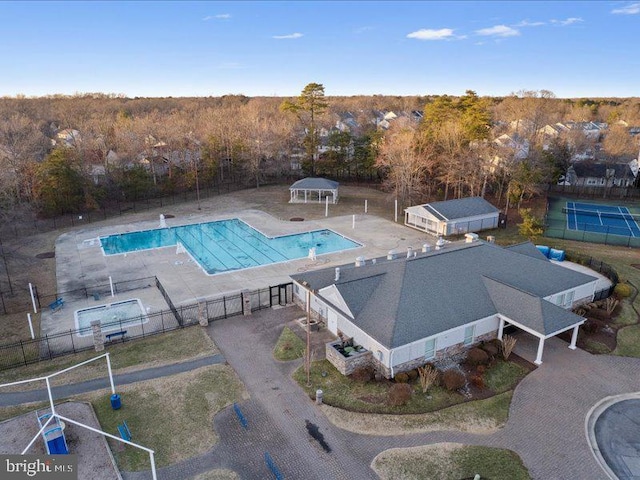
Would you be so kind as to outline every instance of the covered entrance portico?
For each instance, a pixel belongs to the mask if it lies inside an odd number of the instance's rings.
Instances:
[[[537,365],[541,365],[544,351],[545,340],[558,335],[566,331],[572,330],[571,341],[568,348],[572,350],[576,350],[576,345],[579,328],[585,321],[585,319],[569,312],[565,312],[579,319],[576,323],[566,326],[555,331],[546,333],[538,331],[521,323],[504,316],[505,315],[499,315],[498,339],[502,340],[505,326],[512,325],[532,335],[538,339],[538,345],[536,355],[534,362]]]

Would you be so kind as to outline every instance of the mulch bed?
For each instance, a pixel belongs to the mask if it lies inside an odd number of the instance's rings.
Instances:
[[[55,258],[55,252],[51,251],[50,252],[46,252],[40,253],[36,255],[36,258],[40,259],[44,259]]]
[[[293,222],[300,222],[304,221],[304,218],[300,217],[294,217],[290,218],[290,221]]]

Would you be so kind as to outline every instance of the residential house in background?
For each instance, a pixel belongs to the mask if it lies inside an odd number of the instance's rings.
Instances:
[[[502,337],[505,325],[512,325],[538,338],[537,365],[542,362],[545,339],[566,331],[573,332],[569,348],[575,349],[579,326],[586,320],[571,312],[571,308],[594,299],[597,278],[552,263],[530,243],[504,248],[475,239],[470,243],[446,246],[440,250],[415,253],[399,259],[390,256],[369,261],[358,260],[353,264],[292,275],[295,301],[305,309],[308,303],[313,316],[326,323],[328,330],[335,335],[348,338],[365,350],[352,360],[341,355],[332,342],[326,345],[327,358],[345,375],[368,364],[389,378],[433,360],[459,353],[481,341]]]
[[[634,185],[638,171],[638,162],[635,158],[633,161],[626,163],[616,163],[576,162],[571,165],[567,172],[566,181],[571,185],[597,187],[630,187]]]
[[[446,236],[497,228],[499,224],[499,210],[483,198],[479,197],[466,198],[435,202],[405,208],[405,225],[418,230],[424,231],[429,234]]]

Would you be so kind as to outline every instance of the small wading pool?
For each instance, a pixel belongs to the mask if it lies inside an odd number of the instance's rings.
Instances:
[[[124,301],[114,302],[110,304],[77,310],[74,314],[76,328],[80,337],[92,335],[91,322],[95,320],[99,321],[102,327],[103,332],[121,331],[124,328],[143,324],[148,322],[142,303],[139,299],[131,299]]]
[[[362,245],[332,231],[327,229],[274,237],[267,237],[239,219],[226,220],[119,234],[99,238],[105,255],[112,255],[151,249],[181,245],[208,274],[213,274],[282,262],[308,257],[312,248],[314,254],[319,255],[361,247]]]

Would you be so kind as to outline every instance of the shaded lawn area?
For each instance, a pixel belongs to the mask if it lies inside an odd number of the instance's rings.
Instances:
[[[479,473],[482,479],[501,480],[529,480],[530,476],[520,457],[514,452],[510,450],[479,446],[472,446],[449,443],[445,443],[411,448],[387,450],[378,455],[371,464],[383,480],[456,480],[472,478]]]
[[[283,361],[288,361],[300,358],[302,357],[305,351],[306,345],[290,328],[285,326],[274,348],[273,355],[276,360]]]
[[[108,352],[114,373],[119,373],[184,361],[218,353],[218,349],[202,328],[195,326],[145,338],[109,345],[102,353],[92,350],[64,356],[0,372],[0,384],[38,377],[59,371]],[[106,360],[99,360],[51,379],[52,386],[77,382],[107,376]],[[44,382],[35,382],[8,388],[4,391],[46,388]]]
[[[323,389],[323,400],[326,404],[349,411],[367,413],[381,413],[406,414],[432,412],[438,410],[471,400],[456,392],[451,392],[441,387],[435,386],[430,388],[426,394],[422,392],[419,381],[411,382],[413,393],[408,403],[402,406],[390,406],[387,401],[390,387],[395,383],[387,380],[363,382],[358,382],[342,375],[327,359],[312,363],[310,376],[311,384],[307,386],[304,365],[294,372],[294,378],[313,400],[317,389]],[[517,384],[528,372],[525,367],[499,359],[493,367],[487,369],[485,376],[486,386],[492,390],[488,395],[483,395],[483,399],[493,394],[505,392],[514,388]]]
[[[164,378],[123,386],[118,389],[122,399],[122,408],[115,410],[111,408],[109,392],[102,391],[100,395],[93,395],[91,401],[103,430],[118,436],[117,425],[126,421],[131,431],[132,441],[155,451],[156,465],[160,467],[175,463],[205,452],[217,442],[217,437],[212,425],[214,415],[228,405],[247,397],[244,387],[230,366],[215,365],[200,368],[189,372]],[[150,468],[148,454],[139,449],[108,440],[120,470],[136,471]]]

